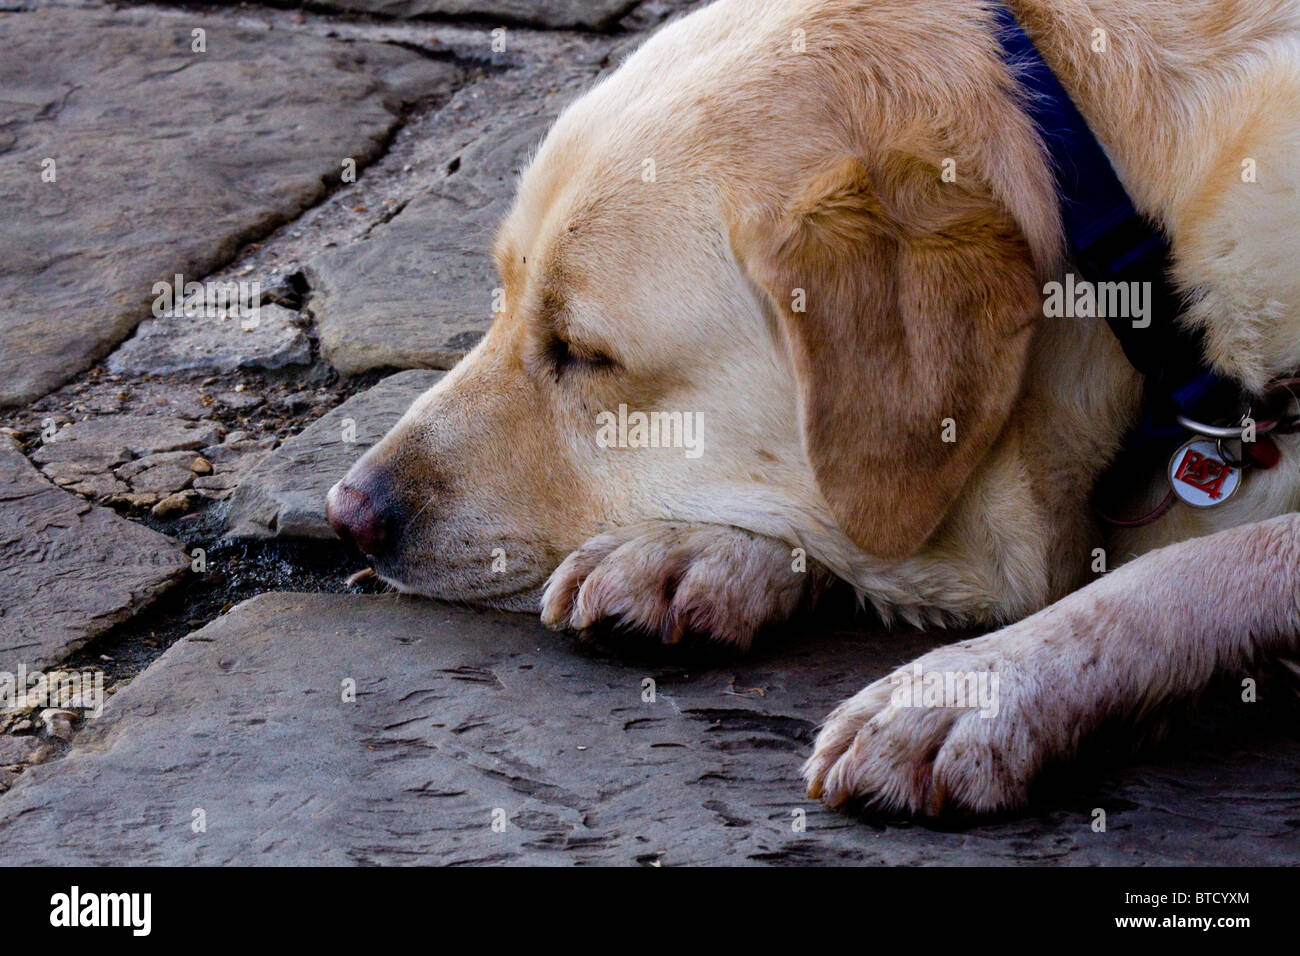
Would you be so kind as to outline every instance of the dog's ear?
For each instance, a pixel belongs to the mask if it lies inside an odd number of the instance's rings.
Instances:
[[[986,192],[943,180],[938,166],[898,155],[868,164],[851,157],[826,167],[780,215],[750,231],[739,254],[782,318],[798,384],[804,443],[820,490],[844,533],[868,554],[896,560],[916,552],[938,526],[969,476],[999,434],[1019,391],[1032,326],[1041,309],[1034,258],[1017,223]]]

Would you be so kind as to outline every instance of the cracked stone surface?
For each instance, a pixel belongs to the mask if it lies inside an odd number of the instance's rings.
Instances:
[[[539,27],[604,29],[610,26],[637,4],[637,0],[323,0],[318,5],[325,9],[367,13],[385,17],[404,18],[430,17],[481,20],[497,19],[507,22]]]
[[[368,14],[378,17],[400,19],[462,19],[470,21],[498,21],[501,25],[514,24],[543,28],[581,28],[597,30],[609,29],[623,16],[637,7],[640,0],[313,0],[313,8],[335,12]]]
[[[32,457],[38,464],[76,459],[116,464],[131,456],[144,456],[181,450],[197,449],[220,439],[222,430],[218,423],[202,420],[194,421],[164,416],[132,415],[110,415],[64,425],[45,443],[34,452]],[[125,449],[127,456],[117,457]]]
[[[457,93],[445,112],[448,123],[465,114],[480,117],[461,128],[444,130],[449,139],[445,162],[426,191],[409,202],[398,214],[347,246],[325,251],[305,266],[314,290],[308,306],[318,326],[323,356],[345,376],[379,368],[450,368],[476,343],[491,322],[493,290],[498,283],[490,254],[492,239],[511,202],[518,173],[556,115],[597,76],[600,60],[588,53],[572,63],[558,58],[554,70],[523,68],[483,80]]]
[[[46,478],[84,497],[134,508],[149,507],[165,497],[188,488],[197,475],[192,466],[201,458],[196,449],[220,440],[223,427],[212,420],[190,420],[164,415],[109,414],[67,424],[33,449],[31,457]],[[179,500],[172,503],[173,511],[180,504]]]
[[[324,501],[327,491],[369,447],[378,442],[417,397],[438,381],[444,373],[426,370],[411,370],[390,376],[368,390],[350,398],[261,459],[241,480],[230,501],[225,527],[232,536],[247,538],[288,537],[323,539],[336,538],[326,519]],[[353,423],[350,429],[344,429],[348,419]],[[356,440],[346,442],[345,432]]]
[[[107,353],[150,313],[153,283],[178,274],[202,279],[246,242],[269,231],[321,198],[350,157],[361,167],[381,152],[398,123],[403,98],[445,95],[459,79],[459,68],[392,45],[342,42],[295,33],[236,26],[204,14],[53,8],[0,14],[0,154],[6,188],[0,195],[0,220],[6,223],[6,254],[0,269],[0,407],[27,402],[53,389]],[[206,53],[192,52],[192,29],[205,29]],[[46,158],[54,160],[54,182],[42,181]]]
[[[20,664],[30,670],[50,667],[104,631],[135,613],[176,582],[189,567],[189,559],[166,537],[53,486],[34,469],[14,445],[0,437],[0,671],[15,673]]]
[[[255,322],[230,316],[203,318],[151,318],[141,323],[134,336],[110,356],[106,364],[111,373],[163,375],[183,372],[228,374],[242,368],[278,369],[294,365],[309,365],[312,359],[310,342],[298,314],[276,304],[261,305]]]
[[[228,498],[240,478],[267,451],[341,399],[330,391],[305,388],[303,380],[279,383],[254,382],[260,393],[241,382],[232,386],[239,391],[221,392],[197,382],[156,379],[142,384],[120,376],[100,374],[50,394],[17,418],[4,432],[29,443],[28,454],[44,475],[61,487],[130,514],[159,505],[162,500],[192,488],[195,493],[174,500],[163,510],[174,516],[189,511],[202,500]],[[246,417],[250,410],[258,412],[256,420]]]
[[[947,831],[906,824],[869,825],[805,799],[797,774],[817,723],[836,700],[932,643],[922,635],[810,634],[743,658],[692,664],[622,659],[582,649],[524,617],[460,609],[397,596],[279,594],[257,597],[177,644],[87,723],[66,758],[29,769],[0,801],[0,842],[12,858],[34,864],[657,863],[664,865],[727,863],[1295,863],[1300,743],[1292,736],[1241,746],[1231,732],[1214,734],[1190,747],[1120,769],[1031,815]],[[1094,807],[1107,809],[1107,832],[1090,828]],[[206,833],[192,832],[193,810],[205,811]],[[347,680],[356,681],[355,703],[342,700]],[[508,821],[503,833],[492,830],[494,811]],[[643,699],[644,680],[654,680],[654,702]],[[798,810],[807,815],[804,833],[792,828]]]

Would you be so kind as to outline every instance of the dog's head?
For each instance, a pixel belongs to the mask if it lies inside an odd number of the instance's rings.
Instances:
[[[521,179],[516,202],[495,243],[504,306],[482,342],[359,461],[330,494],[331,521],[373,558],[377,572],[404,590],[518,608],[536,608],[540,587],[564,556],[603,530],[658,519],[732,525],[806,546],[848,549],[888,562],[912,555],[933,535],[1000,432],[1016,396],[1036,305],[1037,277],[1056,252],[1056,229],[1049,177],[989,38],[958,24],[936,39],[933,25],[868,10],[857,16],[788,19],[777,9],[739,24],[718,4],[670,26],[560,117]]]

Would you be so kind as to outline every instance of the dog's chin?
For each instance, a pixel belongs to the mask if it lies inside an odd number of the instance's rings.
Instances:
[[[384,568],[376,565],[374,569],[379,579],[399,593],[498,610],[539,614],[546,575],[530,575],[524,580],[493,580],[490,587],[485,587],[481,574],[459,576],[443,574],[425,577],[405,569]]]

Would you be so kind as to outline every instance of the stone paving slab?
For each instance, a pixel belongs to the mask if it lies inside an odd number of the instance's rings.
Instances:
[[[81,646],[134,613],[178,580],[189,566],[189,559],[166,537],[52,485],[35,470],[13,444],[0,437],[0,671],[13,674],[21,664],[31,671],[56,665]]]
[[[225,526],[231,536],[243,538],[288,537],[329,540],[336,537],[325,516],[324,498],[328,490],[367,449],[379,441],[418,396],[434,385],[445,373],[427,370],[409,370],[385,378],[377,385],[347,400],[267,455],[243,477],[230,500]]]
[[[415,18],[419,17],[458,18],[477,20],[501,19],[508,22],[540,27],[563,28],[582,27],[592,29],[606,29],[637,4],[638,0],[323,0],[320,6],[325,9],[362,12],[389,17]]]
[[[459,68],[393,45],[341,42],[302,34],[232,25],[199,13],[51,8],[0,14],[0,171],[7,186],[0,194],[0,220],[5,223],[5,254],[0,264],[0,406],[25,403],[53,389],[107,353],[150,313],[153,284],[178,274],[199,281],[247,242],[295,216],[324,195],[329,181],[337,182],[347,157],[361,167],[381,152],[398,123],[403,98],[446,94],[460,79]],[[192,51],[194,28],[205,29],[206,53]]]
[[[260,307],[255,321],[228,316],[223,319],[150,318],[142,322],[135,335],[109,356],[106,364],[110,372],[122,374],[164,375],[184,372],[228,374],[244,368],[276,369],[294,365],[309,365],[312,359],[310,342],[296,313],[277,305],[269,304]]]
[[[170,416],[134,415],[125,414],[98,417],[64,425],[55,432],[52,438],[34,451],[32,457],[39,464],[73,460],[114,465],[124,460],[119,454],[124,450],[135,457],[175,451],[196,449],[220,440],[222,426],[209,420],[193,421]]]
[[[279,594],[256,597],[172,647],[77,736],[67,758],[30,769],[0,801],[0,842],[8,861],[36,864],[709,863],[990,863],[1165,864],[1296,863],[1300,742],[1249,728],[1249,746],[1227,731],[1122,770],[1030,815],[949,831],[904,824],[867,823],[824,810],[804,797],[796,775],[818,720],[837,699],[934,643],[921,634],[807,634],[737,659],[620,659],[581,648],[524,617],[461,609],[400,596]],[[1091,831],[1093,807],[1108,809],[1107,833]],[[806,813],[806,832],[794,832],[795,811]],[[646,678],[656,682],[653,703],[643,699]],[[355,703],[342,698],[348,680],[355,681]],[[205,830],[192,826],[201,809]]]
[[[466,130],[448,131],[448,156],[428,190],[409,202],[398,214],[348,246],[325,251],[306,264],[313,291],[308,305],[319,330],[322,355],[345,376],[381,368],[450,368],[471,349],[491,323],[494,288],[499,284],[490,254],[492,240],[513,199],[517,175],[555,117],[598,73],[599,61],[579,58],[548,73],[527,67],[481,81],[457,93],[445,111],[451,117],[461,110],[486,115]]]
[[[622,16],[638,4],[641,0],[313,0],[311,7],[323,11],[367,14],[380,17],[414,19],[420,18],[447,19],[457,18],[473,21],[497,21],[536,27],[605,29],[610,27]]]

